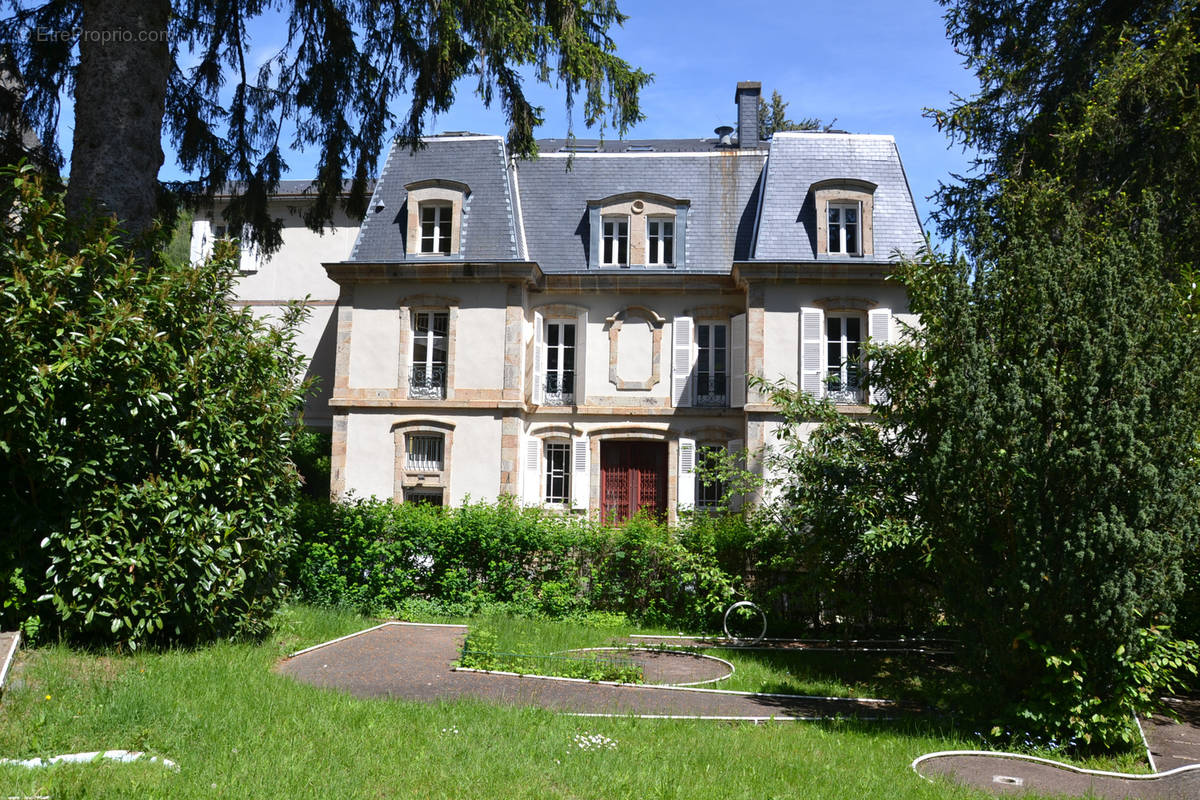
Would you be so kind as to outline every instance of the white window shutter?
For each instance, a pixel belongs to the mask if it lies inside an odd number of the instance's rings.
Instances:
[[[541,505],[543,501],[543,483],[540,462],[541,439],[530,436],[526,436],[523,444],[522,461],[521,468],[522,472],[523,488],[522,498],[524,503],[530,505]]]
[[[540,405],[543,401],[545,381],[544,322],[543,315],[535,310],[533,314],[533,326],[534,330],[533,343],[533,371],[532,375],[531,400],[533,404]]]
[[[590,484],[589,455],[590,457],[588,437],[585,435],[572,437],[572,467],[571,484],[572,506],[577,509],[587,510],[589,506]]]
[[[687,407],[692,405],[692,374],[693,368],[692,321],[690,317],[683,316],[674,318],[672,337],[672,399],[674,407]]]
[[[260,267],[260,254],[258,248],[251,244],[251,231],[248,226],[243,228],[241,237],[239,242],[240,248],[240,259],[239,268],[244,273],[253,273],[258,271]]]
[[[730,322],[730,407],[741,407],[746,404],[747,392],[747,364],[746,351],[747,331],[745,314],[733,315]]]
[[[822,396],[824,367],[823,362],[824,353],[822,329],[823,325],[823,311],[818,308],[801,308],[800,383],[801,390],[817,398]]]
[[[735,466],[741,469],[745,469],[746,465],[741,451],[745,448],[745,442],[742,438],[728,441],[728,451],[736,457]],[[740,510],[743,504],[743,497],[739,494],[732,494],[729,498],[730,509],[735,511]]]
[[[587,332],[588,312],[585,308],[578,314],[576,320],[575,349],[575,405],[584,405],[586,401],[586,354],[588,342]]]
[[[690,510],[695,504],[696,466],[696,444],[694,439],[686,438],[679,438],[678,443],[678,469],[677,492],[677,506],[679,510]]]
[[[878,308],[868,311],[868,335],[874,344],[890,344],[894,341],[892,331],[892,315],[889,308]],[[888,400],[886,393],[871,385],[869,401],[873,404],[886,404]]]
[[[189,252],[190,263],[199,264],[211,255],[213,240],[212,226],[210,220],[197,219],[192,222],[192,228]]]

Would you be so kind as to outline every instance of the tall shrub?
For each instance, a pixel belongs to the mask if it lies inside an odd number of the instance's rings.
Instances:
[[[286,454],[301,399],[302,357],[291,342],[302,311],[295,307],[273,325],[228,305],[238,254],[227,245],[207,264],[192,266],[124,249],[107,222],[83,230],[65,221],[60,194],[45,190],[32,171],[20,169],[0,172],[0,310],[5,340],[0,352],[0,513],[10,526],[0,541],[0,627],[50,625],[75,639],[137,646],[146,642],[187,641],[260,630],[283,595],[284,560],[291,540],[288,518],[297,478]]]
[[[1183,587],[1182,556],[1196,544],[1200,518],[1200,461],[1196,448],[1200,414],[1200,336],[1175,288],[1161,279],[1166,269],[1154,203],[1135,204],[1111,197],[1106,217],[1082,215],[1052,181],[1006,185],[994,218],[981,223],[974,264],[929,257],[905,270],[912,307],[923,319],[913,348],[901,348],[881,369],[894,405],[880,409],[884,426],[897,437],[897,457],[906,459],[918,519],[932,547],[932,563],[945,605],[962,628],[978,694],[1000,725],[1038,731],[1051,738],[1109,744],[1138,735],[1127,726],[1129,711],[1148,704],[1180,652],[1156,625],[1170,621]]]

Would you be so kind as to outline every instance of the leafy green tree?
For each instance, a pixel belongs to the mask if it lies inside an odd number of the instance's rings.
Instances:
[[[295,123],[294,144],[319,150],[314,203],[305,216],[313,227],[329,222],[346,180],[351,181],[347,210],[361,217],[367,201],[366,188],[394,128],[401,144],[417,147],[429,116],[449,110],[460,80],[467,79],[486,104],[498,100],[509,121],[509,151],[524,156],[534,152],[533,132],[543,113],[526,98],[522,68],[528,68],[539,82],[562,84],[569,109],[581,97],[587,126],[608,121],[622,131],[641,118],[637,93],[651,78],[618,57],[609,31],[624,20],[614,0],[533,1],[524,3],[408,0],[384,3],[349,0],[334,3],[246,0],[213,3],[206,0],[53,0],[31,3],[15,1],[11,15],[0,22],[0,52],[9,47],[25,87],[24,113],[44,142],[54,143],[63,93],[72,92],[75,120],[67,208],[77,216],[93,201],[116,216],[134,234],[148,229],[155,213],[164,131],[177,149],[180,166],[198,179],[164,188],[205,197],[234,180],[239,188],[226,216],[234,231],[249,222],[255,242],[272,249],[279,243],[278,224],[267,212],[266,200],[284,170],[285,124]],[[256,67],[251,63],[249,23],[273,13],[286,23],[286,44]],[[409,106],[398,121],[392,107],[405,97]]]
[[[135,256],[118,243],[113,221],[82,229],[66,217],[62,193],[43,190],[41,180],[29,167],[0,171],[0,313],[6,342],[0,350],[0,513],[10,526],[0,541],[0,628],[44,626],[80,641],[121,643],[132,648],[146,643],[183,642],[261,631],[283,595],[284,568],[292,540],[289,519],[298,477],[287,457],[303,395],[303,358],[292,340],[304,310],[297,306],[272,325],[226,303],[237,272],[238,254],[232,245],[219,245],[216,258],[198,266],[157,256]],[[60,241],[76,242],[70,255],[57,249]]]
[[[756,545],[759,567],[774,572],[774,591],[788,593],[791,612],[805,615],[817,627],[835,620],[845,627],[864,629],[896,628],[910,630],[928,627],[936,614],[936,596],[926,563],[928,545],[914,521],[911,497],[906,496],[908,461],[897,453],[888,431],[871,421],[846,417],[828,399],[817,399],[785,382],[768,383],[752,378],[767,393],[784,420],[766,455],[767,472],[779,476],[768,488],[768,499],[759,513],[760,538]]]
[[[1196,547],[1200,530],[1200,461],[1196,448],[1200,414],[1200,325],[1185,323],[1187,299],[1159,276],[1169,269],[1155,203],[1114,200],[1104,217],[1075,205],[1060,182],[1007,183],[995,198],[994,217],[979,220],[975,262],[928,256],[902,270],[912,309],[922,317],[911,343],[880,354],[875,379],[887,387],[892,404],[878,409],[883,429],[909,467],[903,473],[946,610],[963,631],[966,661],[980,701],[1002,729],[1034,731],[1058,741],[1107,745],[1139,741],[1128,712],[1151,706],[1175,664],[1195,664],[1195,646],[1175,643],[1160,626],[1170,621],[1183,589],[1182,558]]]
[[[939,127],[957,142],[978,152],[973,172],[940,190],[939,222],[944,235],[958,237],[970,247],[981,208],[987,209],[1006,180],[1028,178],[1042,171],[1058,178],[1075,203],[1101,212],[1113,193],[1122,191],[1135,198],[1148,189],[1158,196],[1158,225],[1163,234],[1167,268],[1196,263],[1200,247],[1200,169],[1200,92],[1200,44],[1197,40],[1200,4],[1167,0],[1136,2],[1065,0],[1031,3],[1020,0],[943,0],[950,39],[980,80],[980,91],[970,98],[956,98],[949,110],[929,112]]]
[[[776,131],[789,131],[820,130],[822,126],[821,120],[809,116],[796,122],[786,117],[786,110],[789,103],[784,101],[778,91],[773,91],[769,105],[760,95],[758,105],[759,137],[764,140],[769,139]]]

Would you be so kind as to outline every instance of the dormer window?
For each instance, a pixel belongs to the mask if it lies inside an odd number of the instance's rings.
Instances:
[[[603,264],[608,265],[629,265],[628,250],[628,219],[624,217],[605,217],[603,224]]]
[[[689,201],[646,192],[628,192],[588,202],[588,223],[590,230],[588,266],[592,268],[605,267],[664,269],[686,264],[686,232]]]
[[[845,257],[869,257],[874,255],[873,242],[873,202],[876,185],[870,182],[851,178],[842,178],[821,181],[811,186],[816,214],[816,251],[818,256]]]
[[[465,213],[470,191],[466,184],[452,180],[430,179],[407,184],[406,255],[438,258],[456,256],[461,253],[466,218]]]
[[[447,255],[452,252],[452,205],[444,202],[428,202],[420,205],[421,232],[420,249],[421,254],[440,254]]]
[[[828,253],[833,254],[838,253],[850,255],[859,255],[859,231],[860,209],[858,203],[832,203],[828,203]]]
[[[651,218],[647,220],[647,265],[668,265],[673,264],[674,239],[674,219]]]

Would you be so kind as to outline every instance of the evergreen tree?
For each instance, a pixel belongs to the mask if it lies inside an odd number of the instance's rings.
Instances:
[[[1114,201],[1103,218],[1077,207],[1058,181],[1008,183],[995,198],[993,218],[978,221],[974,263],[928,257],[903,269],[912,308],[923,320],[911,343],[879,356],[876,379],[888,387],[892,405],[878,409],[904,471],[946,610],[962,626],[967,666],[983,706],[1004,727],[1034,731],[1062,742],[1078,739],[1104,745],[1138,740],[1128,712],[1152,705],[1175,657],[1195,650],[1171,641],[1164,631],[1183,592],[1183,558],[1200,539],[1200,462],[1196,439],[1200,420],[1200,325],[1183,323],[1187,299],[1159,276],[1166,264],[1156,205]]]
[[[1200,80],[1199,3],[1164,0],[1145,2],[1066,0],[1032,3],[1021,0],[944,0],[949,37],[981,81],[977,95],[959,99],[947,110],[929,112],[937,124],[955,141],[978,152],[973,173],[940,190],[937,217],[944,235],[958,238],[971,247],[980,208],[988,208],[1006,179],[1024,179],[1041,172],[1056,176],[1075,203],[1100,211],[1116,191],[1138,198],[1147,189],[1158,195],[1158,225],[1164,236],[1166,276],[1175,278],[1177,266],[1200,263],[1200,171]]]
[[[651,77],[617,57],[609,31],[624,20],[614,0],[535,1],[518,5],[492,0],[310,3],[297,0],[210,2],[206,0],[51,0],[39,3],[14,2],[12,15],[0,21],[0,53],[10,50],[25,91],[23,114],[47,146],[55,142],[62,94],[72,93],[75,119],[67,207],[77,217],[94,201],[136,234],[148,228],[155,214],[164,130],[178,151],[179,165],[198,180],[162,187],[187,196],[209,196],[232,180],[239,186],[226,218],[233,231],[248,223],[255,243],[272,250],[279,243],[279,223],[267,213],[267,199],[285,167],[281,138],[285,122],[295,123],[294,144],[319,150],[314,203],[305,218],[314,228],[330,220],[346,179],[351,182],[347,210],[361,217],[367,201],[366,190],[382,150],[397,126],[393,106],[403,97],[409,104],[398,122],[398,140],[417,148],[429,116],[450,109],[458,80],[470,77],[486,105],[498,100],[508,119],[509,152],[523,157],[534,152],[533,132],[543,115],[526,97],[521,68],[529,66],[538,81],[563,85],[568,109],[581,97],[586,125],[609,122],[621,132],[641,118],[637,94]],[[270,12],[286,20],[286,43],[257,67],[250,64],[249,22]]]
[[[769,105],[760,95],[758,106],[759,135],[761,140],[767,140],[777,131],[819,130],[822,126],[821,120],[809,117],[796,121],[787,118],[786,110],[789,103],[784,101],[778,91],[773,91]]]

